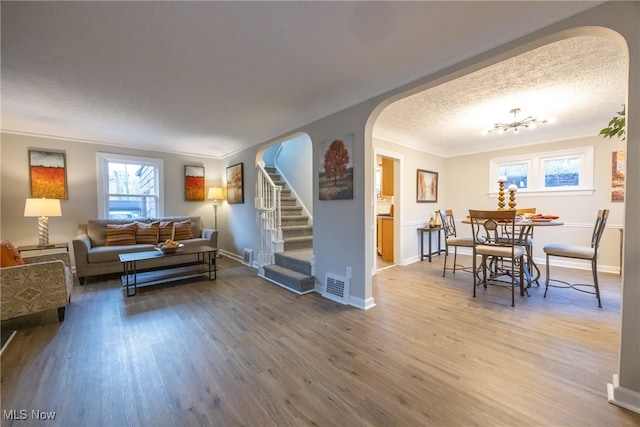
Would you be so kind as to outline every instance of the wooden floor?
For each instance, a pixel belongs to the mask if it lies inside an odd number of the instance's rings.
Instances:
[[[472,298],[471,274],[463,272],[441,278],[442,256],[429,263],[425,261],[381,271],[374,279],[375,308],[365,311],[334,303],[314,293],[300,297],[256,277],[255,270],[226,258],[220,259],[217,281],[194,280],[175,285],[141,289],[136,297],[126,298],[117,277],[76,286],[64,323],[55,323],[55,316],[19,330],[1,359],[2,426],[299,426],[639,426],[640,416],[607,403],[607,384],[617,370],[620,319],[619,276],[602,274],[604,308],[599,309],[593,296],[570,290],[552,289],[545,300],[542,288],[531,288],[531,297],[517,297],[515,308],[510,307],[510,291],[496,287],[480,288],[476,299]],[[55,414],[53,421],[34,420],[32,410]],[[576,273],[556,270],[566,278]],[[26,414],[26,420],[8,420]]]

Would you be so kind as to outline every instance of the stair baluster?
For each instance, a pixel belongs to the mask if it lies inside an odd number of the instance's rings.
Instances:
[[[260,274],[264,274],[263,265],[275,264],[275,253],[283,250],[284,244],[281,226],[281,193],[282,187],[275,184],[264,167],[264,164],[257,164],[256,199],[255,204],[257,211],[257,221],[260,228],[260,247],[258,253],[258,259]]]

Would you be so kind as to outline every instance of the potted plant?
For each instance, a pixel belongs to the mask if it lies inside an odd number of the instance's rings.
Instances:
[[[622,111],[616,112],[617,115],[613,117],[609,123],[608,127],[601,130],[599,134],[603,136],[603,138],[613,138],[615,135],[623,141],[625,140],[625,127],[626,119],[625,115],[626,111],[626,107],[624,104]]]

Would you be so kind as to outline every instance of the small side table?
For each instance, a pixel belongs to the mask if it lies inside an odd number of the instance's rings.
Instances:
[[[69,252],[69,247],[68,243],[54,243],[46,246],[31,245],[19,246],[16,248],[19,253],[31,251],[50,250],[56,249],[57,250],[63,249]]]
[[[430,263],[432,260],[432,256],[445,252],[441,245],[441,231],[444,229],[441,225],[436,227],[422,227],[417,229],[420,235],[420,260],[422,261],[426,256]],[[432,235],[433,231],[437,233],[438,241],[437,251],[432,251]],[[428,242],[428,253],[425,254],[424,249],[424,236],[425,232],[427,234]]]

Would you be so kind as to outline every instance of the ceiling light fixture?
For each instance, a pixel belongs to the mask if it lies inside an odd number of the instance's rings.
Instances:
[[[529,116],[521,120],[517,119],[517,114],[521,112],[520,108],[515,108],[510,110],[510,113],[513,114],[513,121],[510,123],[495,123],[491,129],[484,130],[480,133],[484,135],[496,131],[501,134],[505,133],[511,128],[515,134],[519,133],[520,128],[529,128],[533,129],[538,124],[548,123],[548,120],[539,120],[533,116]]]

